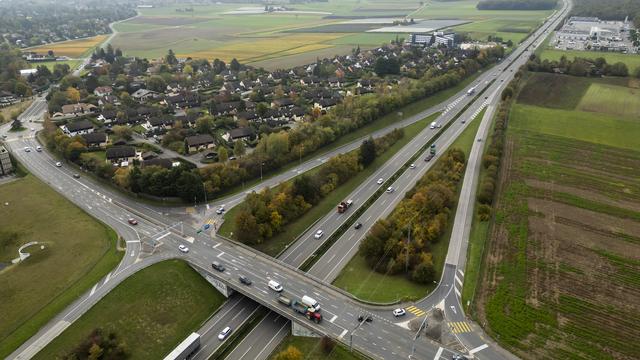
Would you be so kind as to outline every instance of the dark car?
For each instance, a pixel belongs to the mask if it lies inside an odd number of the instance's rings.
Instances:
[[[435,156],[433,154],[429,154],[425,157],[424,161],[428,162],[429,161]]]
[[[220,263],[216,261],[214,261],[211,266],[212,266],[212,268],[220,272],[224,272],[225,270],[225,266]]]
[[[362,223],[359,222],[355,224],[354,228],[356,229],[360,229],[362,227]]]
[[[81,178],[80,177],[80,175],[76,173],[72,175],[74,176],[73,177],[77,179]]]
[[[128,221],[128,223],[132,225],[136,225],[138,224],[137,220],[133,218],[129,218]]]
[[[251,285],[252,283],[252,282],[249,278],[244,275],[240,275],[239,278],[239,280],[242,284],[247,285]]]

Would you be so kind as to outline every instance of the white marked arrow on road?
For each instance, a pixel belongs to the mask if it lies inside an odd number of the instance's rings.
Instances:
[[[455,314],[457,314],[457,312],[455,308],[455,306],[450,306],[450,307]]]

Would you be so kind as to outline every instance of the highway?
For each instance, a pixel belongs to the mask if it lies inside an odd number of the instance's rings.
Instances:
[[[102,280],[87,294],[80,298],[9,357],[26,359],[51,340],[119,282],[139,269],[166,258],[184,258],[203,271],[207,271],[238,291],[279,314],[297,322],[321,334],[327,334],[346,343],[359,313],[374,311],[356,302],[346,293],[329,285],[318,277],[305,274],[291,266],[256,253],[252,250],[217,237],[213,239],[203,234],[196,234],[194,228],[177,224],[162,211],[136,202],[83,176],[79,180],[72,177],[73,170],[65,166],[55,167],[55,161],[48,153],[25,152],[24,147],[37,145],[32,133],[20,136],[13,134],[6,143],[14,155],[35,175],[91,214],[113,227],[127,242],[127,254],[117,269]],[[374,324],[365,324],[353,335],[354,347],[375,358],[407,358],[410,354],[412,333],[386,319],[388,311],[375,316]],[[284,286],[288,295],[299,296],[309,294],[322,303],[325,320],[317,326],[275,302],[275,294],[266,287],[267,279],[278,279]],[[452,239],[450,247],[456,247],[458,256],[451,264],[448,258],[445,274],[438,290],[456,283],[455,278],[464,265],[463,242]],[[452,353],[427,340],[416,343],[415,357],[433,359],[436,355],[450,357]],[[488,90],[490,106],[495,105],[499,91],[513,75],[505,69],[494,84],[496,91]],[[417,179],[422,168],[412,176],[402,176],[392,185],[399,190],[389,196],[400,198],[404,189]],[[216,258],[228,264],[227,270],[223,275],[212,270],[210,264]],[[251,277],[255,284],[249,288],[238,283],[237,276],[241,273]],[[482,96],[467,112],[475,113],[485,101]],[[178,253],[177,244],[184,244],[192,248],[188,254]],[[138,218],[140,224],[134,229],[125,220],[131,216]],[[443,148],[457,136],[454,132],[449,139],[443,135]],[[455,228],[466,226],[456,215]],[[524,60],[524,56],[508,69],[516,69]],[[472,162],[473,152],[467,168],[475,169],[477,164]],[[386,197],[389,205],[385,209],[392,209],[393,198]],[[478,357],[490,352],[484,349],[475,353]],[[445,302],[456,292],[448,289]],[[518,58],[522,50],[518,50],[510,56]],[[467,209],[473,209],[473,197],[471,197]],[[521,48],[538,38],[534,35]],[[382,207],[374,220],[383,215]],[[361,236],[373,220],[360,231]],[[457,130],[453,125],[446,132]],[[250,338],[263,338],[259,334]],[[341,239],[332,249],[341,244]],[[463,314],[462,309],[454,314]],[[330,272],[325,278],[332,278]],[[316,159],[321,164],[323,159]],[[371,208],[378,208],[377,203]]]

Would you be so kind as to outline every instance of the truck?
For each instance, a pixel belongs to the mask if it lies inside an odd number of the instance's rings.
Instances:
[[[313,321],[317,323],[320,323],[322,319],[322,315],[318,312],[315,312],[313,308],[306,305],[299,300],[295,299],[291,303],[291,308],[296,312],[305,315],[308,319]]]
[[[340,203],[337,208],[338,212],[339,213],[343,213],[353,204],[353,200],[351,199],[344,201],[340,202]]]
[[[435,155],[436,153],[436,145],[434,144],[433,143],[430,147],[430,153],[431,155]]]
[[[190,335],[181,343],[169,354],[163,360],[184,360],[188,359],[199,349],[200,345],[200,335],[194,332]]]
[[[430,124],[430,129],[435,129],[437,126],[437,121],[436,123],[435,121]]]
[[[475,88],[475,86],[471,88],[467,91],[467,95],[469,95],[469,96],[475,93],[476,86]]]

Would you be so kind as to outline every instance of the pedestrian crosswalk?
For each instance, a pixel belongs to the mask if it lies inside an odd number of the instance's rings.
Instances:
[[[426,312],[414,306],[410,306],[406,308],[406,310],[412,313],[417,316],[423,316],[427,313]]]
[[[449,322],[449,325],[453,333],[459,334],[462,333],[472,332],[472,330],[471,326],[467,323],[463,321],[461,322]]]

